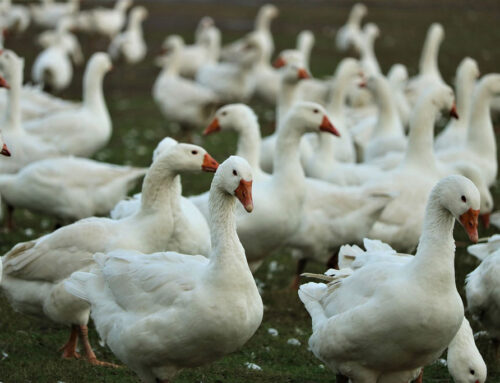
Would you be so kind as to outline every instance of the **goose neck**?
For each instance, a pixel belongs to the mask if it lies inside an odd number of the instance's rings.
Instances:
[[[336,79],[332,84],[333,88],[331,92],[331,97],[327,109],[329,113],[333,115],[338,116],[342,115],[347,95],[347,90],[349,83],[350,77],[341,76],[341,77]]]
[[[256,118],[249,118],[244,128],[238,129],[239,135],[237,146],[237,151],[236,155],[240,156],[246,159],[252,168],[253,169],[260,169],[260,147],[261,139],[260,128],[258,122]]]
[[[385,84],[377,88],[377,91],[375,95],[375,99],[379,110],[378,122],[375,128],[375,134],[380,133],[399,133],[394,131],[394,127],[401,125],[399,121],[399,117],[396,105],[394,98],[391,93],[389,84],[385,82]]]
[[[10,86],[10,90],[7,90],[7,101],[7,106],[5,118],[5,122],[6,122],[2,128],[6,130],[16,130],[21,128],[21,117],[20,100],[20,96],[22,85],[22,72],[23,68],[22,66],[18,67],[17,66],[9,69],[11,75],[9,79]]]
[[[84,80],[83,101],[84,106],[90,109],[96,113],[103,113],[108,114],[107,109],[104,97],[103,90],[103,81],[105,73],[98,68],[89,67],[89,69],[85,72],[84,76]]]
[[[288,117],[278,131],[273,161],[273,178],[279,182],[288,183],[292,183],[297,188],[300,184],[304,182],[304,173],[301,165],[299,147],[301,138],[304,132],[303,130],[300,130],[295,119]]]
[[[141,203],[141,211],[147,214],[159,211],[165,211],[174,212],[180,205],[180,200],[182,189],[180,175],[161,161],[155,161],[151,166],[146,175],[143,183]]]
[[[277,127],[279,130],[281,123],[290,109],[294,101],[298,82],[292,82],[281,80],[280,87],[277,102]]]
[[[484,85],[480,84],[476,88],[473,99],[467,133],[467,146],[478,153],[482,156],[487,155],[493,155],[496,159],[496,140],[490,114],[490,106],[492,98],[492,95]]]
[[[438,57],[439,49],[441,41],[436,36],[431,34],[425,41],[419,66],[420,74],[432,74],[439,73],[438,64]]]
[[[457,103],[456,103],[458,115],[460,116],[460,121],[467,123],[469,119],[471,107],[473,90],[475,82],[474,78],[466,75],[462,75],[462,76],[458,78],[456,86],[456,92],[457,96],[456,99]]]

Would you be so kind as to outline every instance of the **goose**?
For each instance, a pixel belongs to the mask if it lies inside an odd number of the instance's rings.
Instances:
[[[299,83],[303,81],[309,77],[308,71],[295,64],[290,64],[281,69],[280,78],[280,87],[277,100],[276,111],[276,126],[277,128],[274,133],[264,138],[261,145],[260,165],[265,172],[272,172],[273,168],[273,160],[276,142],[281,124],[291,107],[296,101],[296,93]]]
[[[108,52],[113,60],[119,59],[117,57],[123,56],[126,62],[130,64],[134,64],[143,60],[147,52],[147,47],[143,36],[142,23],[146,18],[148,14],[147,9],[141,6],[137,6],[131,10],[127,27],[123,32],[114,37],[108,49]]]
[[[405,88],[408,81],[408,72],[406,67],[402,64],[397,63],[392,66],[387,74],[387,78],[390,84],[396,104],[400,119],[402,123],[405,128],[408,126],[411,112],[409,104],[407,99],[404,93]]]
[[[89,157],[106,145],[110,138],[112,127],[110,118],[104,98],[102,84],[104,76],[112,67],[111,61],[107,53],[97,52],[92,55],[87,65],[83,80],[83,103],[79,108],[62,111],[48,115],[40,119],[31,120],[23,124],[23,128],[30,133],[57,147],[60,152],[69,155]]]
[[[376,383],[383,375],[415,370],[437,359],[454,338],[463,322],[464,312],[462,301],[455,287],[453,226],[455,218],[463,225],[471,241],[477,242],[477,220],[479,205],[479,193],[471,181],[461,176],[449,176],[438,182],[431,192],[428,200],[423,231],[415,257],[409,262],[374,262],[354,271],[351,275],[331,285],[311,282],[300,286],[299,296],[312,318],[313,333],[309,340],[309,345],[315,355],[333,371],[350,379],[354,383]],[[423,312],[433,315],[421,316]]]
[[[447,150],[442,150],[438,152],[438,158],[442,161],[448,163],[452,163],[458,160],[462,160],[467,161],[477,166],[488,186],[491,187],[496,181],[497,173],[498,169],[496,140],[490,113],[490,106],[492,99],[500,94],[500,74],[489,74],[482,77],[476,85],[474,89],[470,115],[465,143],[461,146],[457,147],[452,147]]]
[[[181,196],[180,203],[180,207],[191,233],[197,233],[197,238],[201,238],[200,243],[205,244],[209,244],[209,228],[206,220],[204,216],[194,204],[187,198]],[[116,220],[131,216],[140,211],[142,200],[142,193],[137,193],[132,198],[123,200],[116,204],[116,205],[110,213],[110,217]],[[178,144],[176,143],[178,142],[169,137],[165,137],[158,145],[154,151],[153,156],[153,162],[166,150]],[[200,251],[203,254],[208,254],[208,248],[201,248]]]
[[[70,56],[75,60],[75,64],[79,64],[83,61],[83,57],[80,45],[75,35],[67,31],[63,27],[55,32],[45,33],[40,36],[39,41],[41,45],[45,48],[36,58],[32,67],[32,78],[34,82],[43,86],[47,86],[56,91],[60,91],[66,88],[70,85],[73,75],[73,69]]]
[[[11,0],[2,0],[0,7],[2,15],[2,18],[4,18],[8,30],[13,30],[20,33],[24,32],[28,28],[30,24],[31,20],[30,12],[27,6],[16,4],[13,5]]]
[[[199,68],[196,77],[196,81],[202,85],[216,92],[220,99],[224,102],[246,101],[253,95],[255,88],[254,74],[256,66],[263,54],[264,40],[263,35],[256,33],[252,33],[245,39],[246,43],[240,46],[239,53],[234,62],[216,63],[208,63]]]
[[[432,23],[428,30],[425,42],[423,47],[419,64],[419,74],[409,80],[405,93],[411,106],[413,106],[418,100],[420,93],[432,86],[444,84],[438,65],[438,55],[440,46],[444,38],[444,29],[442,25],[438,23]]]
[[[364,4],[360,3],[356,3],[352,8],[347,21],[336,33],[336,46],[338,50],[342,51],[346,51],[352,46],[358,44],[362,37],[361,24],[362,20],[367,13],[367,8]]]
[[[34,162],[24,167],[16,174],[0,174],[0,194],[3,200],[11,207],[28,209],[46,215],[52,216],[63,222],[73,221],[92,216],[108,214],[115,204],[126,196],[128,191],[133,188],[140,177],[144,176],[147,169],[109,164],[83,158],[65,157],[57,157]]]
[[[210,119],[220,102],[219,96],[212,89],[196,83],[188,79],[180,77],[179,72],[180,65],[179,58],[179,53],[182,51],[184,43],[180,36],[174,35],[169,37],[169,49],[171,52],[170,58],[155,82],[153,86],[153,97],[163,114],[168,120],[177,122],[182,125],[185,129],[200,129],[208,124]]]
[[[10,86],[8,93],[7,105],[1,126],[3,138],[8,145],[12,158],[6,159],[0,156],[0,174],[11,173],[15,173],[28,164],[32,162],[47,158],[59,156],[62,155],[56,147],[44,141],[39,137],[24,130],[22,126],[20,110],[20,101],[24,60],[20,58],[12,51],[6,50],[0,56],[0,64],[7,79],[8,83],[4,80],[0,80],[0,86],[4,87]]]
[[[192,45],[185,45],[180,53],[179,64],[180,76],[194,79],[199,68],[208,62],[214,63],[218,61],[220,50],[220,31],[215,27],[213,19],[209,17],[203,17],[198,24],[195,33],[195,43]],[[168,55],[169,35],[162,45],[162,54],[155,60],[158,66],[163,67],[168,61]]]
[[[273,67],[278,69],[292,63],[298,64],[302,66],[310,73],[310,60],[311,52],[315,42],[314,34],[308,30],[303,30],[298,34],[297,38],[296,49],[288,49],[281,51],[277,58],[273,63]]]
[[[500,305],[500,285],[498,281],[498,275],[500,268],[500,235],[494,235],[488,239],[488,243],[469,246],[467,251],[481,261],[480,265],[473,271],[467,275],[465,289],[467,301],[467,309],[472,313],[473,317],[481,323],[488,332],[489,336],[493,341],[496,359],[500,360],[500,323],[499,319]]]
[[[306,189],[305,178],[300,165],[300,158],[298,149],[302,135],[307,132],[323,132],[331,134],[339,134],[327,118],[326,111],[319,104],[301,102],[296,104],[291,108],[278,131],[278,135],[274,157],[274,170],[272,175],[259,182],[255,180],[253,187],[255,204],[255,210],[251,216],[237,214],[237,221],[238,235],[245,248],[247,259],[253,272],[260,266],[263,259],[273,251],[283,246],[286,239],[293,235],[299,226],[301,219],[301,212],[305,197]],[[208,215],[206,197],[202,195],[190,198],[204,215]],[[284,210],[290,213],[284,214],[279,214]]]
[[[224,46],[221,52],[221,59],[228,61],[238,61],[238,57],[242,48],[247,44],[248,37],[252,35],[257,35],[259,40],[262,41],[262,53],[263,61],[269,63],[274,51],[274,43],[271,30],[271,23],[279,14],[278,8],[272,4],[263,4],[257,14],[255,21],[254,30],[244,37],[235,41],[228,45]]]
[[[358,126],[352,129],[352,134],[365,162],[369,162],[375,158],[383,156],[392,151],[400,152],[404,152],[407,144],[401,120],[398,113],[396,103],[390,83],[383,75],[376,75],[371,77],[362,85],[371,92],[377,106],[378,112],[377,118],[372,126],[371,122],[367,124],[363,119]],[[361,127],[364,130],[358,131],[357,127]]]
[[[34,22],[38,25],[45,28],[55,28],[61,19],[65,17],[71,16],[77,13],[79,9],[80,1],[78,0],[68,0],[64,3],[56,2],[52,0],[43,0],[41,4],[30,4],[31,15]]]
[[[88,361],[93,364],[102,364],[95,356],[88,341],[87,328],[89,313],[89,304],[66,292],[64,282],[73,272],[88,268],[94,263],[93,256],[96,252],[108,252],[118,248],[135,250],[146,253],[169,250],[192,254],[207,254],[210,249],[210,234],[208,230],[204,233],[193,231],[183,214],[179,203],[181,192],[179,173],[206,171],[214,172],[218,163],[202,147],[186,144],[174,144],[167,150],[163,151],[149,169],[143,183],[143,196],[140,210],[130,217],[118,220],[101,217],[88,218],[63,227],[36,240],[20,243],[15,246],[2,257],[3,267],[2,288],[15,310],[28,314],[47,317],[55,322],[72,326],[69,342],[63,346],[63,358],[76,357],[76,344],[78,335],[82,337]]]
[[[250,166],[241,157],[231,156],[220,165],[214,177],[210,191],[210,224],[213,247],[208,258],[173,252],[146,254],[128,250],[116,250],[106,254],[95,254],[95,266],[88,272],[75,272],[65,284],[69,292],[89,302],[92,308],[92,317],[100,335],[118,358],[132,369],[144,383],[170,382],[180,370],[209,363],[242,347],[253,335],[261,324],[263,313],[263,303],[245,258],[245,250],[238,238],[235,219],[235,204],[237,198],[247,212],[252,212],[252,174]]]
[[[467,132],[467,127],[471,110],[472,95],[475,83],[479,76],[479,71],[477,63],[474,59],[467,57],[462,60],[457,69],[455,86],[457,93],[457,109],[460,119],[455,119],[451,120],[442,132],[436,137],[435,144],[436,150],[445,150],[452,147],[462,146],[466,140]]]
[[[133,0],[117,0],[115,4],[114,8],[110,9],[101,7],[92,9],[91,14],[92,25],[95,32],[105,36],[111,40],[121,31],[126,21],[126,11],[133,5]]]

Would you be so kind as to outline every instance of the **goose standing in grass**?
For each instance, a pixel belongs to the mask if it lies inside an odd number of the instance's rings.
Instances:
[[[39,137],[57,148],[62,154],[89,157],[106,145],[111,137],[112,129],[111,121],[104,97],[103,90],[103,81],[105,74],[112,69],[111,60],[106,53],[99,52],[93,54],[87,65],[83,80],[83,103],[79,108],[62,111],[48,115],[40,119],[31,120],[23,124],[23,128],[31,134]]]
[[[442,25],[438,23],[434,23],[429,27],[422,51],[419,64],[419,74],[409,80],[406,91],[406,95],[409,101],[410,105],[414,106],[423,91],[434,85],[441,85],[445,84],[440,73],[438,65],[438,59],[439,49],[444,37],[444,29]]]
[[[498,168],[496,138],[494,129],[491,118],[490,109],[491,103],[494,97],[500,95],[500,74],[489,74],[482,77],[477,83],[474,89],[473,98],[468,126],[466,139],[463,145],[451,147],[446,150],[442,150],[438,152],[438,158],[442,161],[448,163],[452,163],[460,160],[467,161],[475,165],[481,172],[483,178],[489,187],[493,186],[496,181]]]
[[[56,91],[61,91],[69,86],[73,77],[73,69],[71,59],[72,58],[75,64],[81,64],[83,61],[83,55],[77,37],[67,30],[68,25],[64,19],[59,24],[57,30],[45,32],[40,36],[39,42],[45,48],[37,57],[34,62],[32,68],[32,78],[34,82],[50,88]]]
[[[71,326],[71,335],[68,342],[63,346],[63,358],[77,357],[76,348],[79,334],[83,342],[87,358],[91,364],[104,364],[98,361],[89,344],[87,324],[89,315],[89,304],[65,291],[64,282],[73,272],[86,269],[94,264],[93,255],[98,252],[109,252],[115,249],[130,249],[149,254],[153,252],[171,250],[191,254],[207,254],[210,250],[210,232],[202,233],[189,226],[189,221],[183,214],[180,203],[181,189],[179,173],[207,171],[214,172],[218,165],[203,148],[194,145],[182,144],[175,144],[163,151],[147,172],[143,185],[143,196],[140,210],[131,216],[120,220],[93,217],[78,221],[35,240],[18,244],[2,257],[3,267],[2,288],[15,310],[28,314],[47,317],[55,322]]]
[[[180,36],[174,35],[169,37],[168,42],[168,46],[170,53],[169,59],[165,64],[165,66],[155,82],[153,88],[153,97],[163,114],[167,120],[177,122],[186,130],[198,130],[207,126],[220,101],[216,91],[187,79],[180,76],[180,57],[184,44]]]
[[[361,23],[363,18],[367,15],[367,8],[364,4],[360,3],[356,3],[352,8],[347,21],[336,33],[336,47],[341,51],[345,51],[354,46],[358,45],[360,40],[362,39]]]
[[[455,284],[454,262],[455,248],[453,236],[454,219],[460,221],[472,242],[478,242],[477,219],[479,212],[479,193],[472,182],[461,176],[450,176],[442,180],[433,188],[428,200],[423,231],[415,257],[409,262],[374,262],[354,271],[351,275],[330,285],[310,282],[300,287],[299,296],[313,320],[313,333],[309,341],[312,352],[333,371],[356,383],[375,383],[384,375],[413,371],[436,360],[451,342],[461,327],[464,316],[464,308]]]
[[[457,68],[455,83],[457,98],[457,111],[460,118],[451,120],[440,134],[436,137],[435,144],[436,150],[446,150],[452,147],[462,146],[466,142],[468,124],[470,123],[471,106],[473,93],[475,84],[480,74],[477,63],[473,58],[465,57]]]
[[[127,28],[113,39],[108,49],[109,54],[113,60],[117,60],[121,55],[127,63],[134,64],[143,60],[147,52],[147,47],[143,35],[142,23],[148,15],[147,8],[140,6],[138,6],[131,9]]]
[[[17,174],[0,174],[0,196],[11,207],[28,209],[42,214],[52,216],[63,222],[70,222],[92,216],[107,215],[114,206],[127,195],[128,191],[134,187],[139,179],[146,173],[147,169],[128,166],[119,166],[82,158],[68,157],[56,157],[35,162],[23,167]],[[7,225],[12,229],[12,222]]]
[[[39,137],[24,130],[22,126],[20,106],[20,101],[24,63],[24,59],[19,58],[14,52],[6,50],[0,56],[0,66],[4,72],[8,83],[4,80],[0,80],[0,86],[5,87],[9,85],[7,105],[1,126],[3,138],[8,144],[12,158],[6,159],[0,156],[0,174],[11,173],[15,173],[28,164],[43,159],[62,155],[54,145],[52,145],[46,142]]]
[[[88,272],[75,272],[66,283],[67,290],[91,304],[92,317],[100,335],[116,356],[138,374],[143,383],[169,383],[182,369],[195,367],[212,362],[241,348],[253,335],[261,324],[263,313],[263,304],[245,257],[245,251],[236,232],[235,206],[237,198],[247,212],[252,212],[252,172],[247,162],[239,157],[232,156],[221,164],[214,177],[210,191],[209,221],[213,246],[208,258],[173,252],[142,254],[136,251],[116,250],[110,253],[94,255],[96,265]]]
[[[473,245],[468,247],[468,252],[478,258],[481,262],[479,266],[467,276],[465,289],[467,301],[467,308],[478,321],[484,326],[493,342],[496,360],[500,360],[500,286],[498,278],[500,271],[500,235],[495,235],[490,238],[486,244]]]

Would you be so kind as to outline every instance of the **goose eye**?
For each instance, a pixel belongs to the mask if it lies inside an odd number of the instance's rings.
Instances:
[[[198,154],[198,151],[196,150],[192,150],[191,154],[192,153],[194,155]]]
[[[468,201],[467,200],[466,197],[462,195],[461,198],[461,199],[464,203]]]
[[[319,110],[318,109],[314,109],[313,113],[314,112],[315,113],[319,113]]]
[[[221,116],[226,116],[227,115],[227,111],[225,111],[221,113],[223,115]]]
[[[232,172],[234,176],[237,176],[238,174],[236,170],[232,170],[234,171]]]
[[[468,371],[473,375],[475,375],[475,370],[471,369]]]

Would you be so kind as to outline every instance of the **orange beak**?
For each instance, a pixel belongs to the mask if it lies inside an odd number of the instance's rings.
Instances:
[[[242,179],[241,178],[239,185],[235,191],[234,190],[235,195],[241,203],[247,212],[251,212],[253,211],[252,188],[252,181],[246,181]]]
[[[310,76],[307,71],[303,68],[300,68],[298,71],[298,78],[301,79],[306,79],[310,78]]]
[[[273,67],[276,68],[280,68],[285,66],[286,65],[286,61],[280,56],[273,62]]]
[[[327,132],[339,137],[340,137],[340,134],[333,125],[327,117],[328,116],[324,116],[322,122],[320,126],[320,130],[324,132]]]
[[[455,102],[454,102],[450,111],[450,117],[457,119],[459,119],[459,115],[458,115]]]
[[[492,213],[484,213],[486,214],[482,214],[479,216],[484,227],[484,228],[488,229],[490,226],[490,214]]]
[[[459,221],[466,231],[470,239],[473,243],[477,243],[478,239],[478,230],[477,232],[478,222],[479,210],[474,210],[471,208],[459,217]]]
[[[366,88],[366,86],[367,84],[365,79],[362,79],[360,83],[358,83],[358,87],[361,88]]]
[[[202,166],[202,170],[206,172],[215,172],[217,169],[219,165],[218,162],[207,153],[204,156],[204,160]]]
[[[220,131],[221,128],[220,127],[218,118],[214,118],[214,119],[206,129],[204,130],[203,135],[207,135]]]
[[[0,154],[4,155],[5,156],[10,157],[11,155],[10,151],[8,149],[6,144],[4,143],[1,152],[0,150]]]
[[[7,88],[5,89],[10,89],[10,85],[7,82],[3,77],[0,77],[0,87]]]

